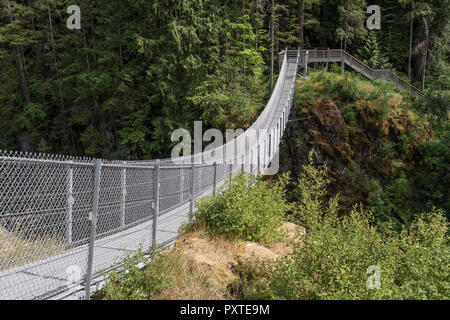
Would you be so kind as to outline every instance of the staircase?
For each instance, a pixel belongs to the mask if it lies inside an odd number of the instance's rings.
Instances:
[[[374,81],[378,79],[383,79],[393,84],[398,89],[405,92],[410,92],[416,96],[421,102],[425,102],[426,98],[423,92],[417,88],[400,78],[389,70],[376,70],[371,68],[344,50],[336,49],[320,50],[314,49],[312,50],[300,50],[300,56],[299,63],[301,67],[306,67],[309,63],[322,62],[339,62],[344,63],[356,71],[360,73],[369,79]],[[284,51],[280,53],[280,59],[284,58]]]

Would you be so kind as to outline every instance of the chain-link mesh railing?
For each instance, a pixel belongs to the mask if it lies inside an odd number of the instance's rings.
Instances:
[[[268,104],[254,124],[240,136],[225,145],[201,154],[170,159],[145,161],[114,161],[0,151],[0,299],[42,299],[90,296],[112,268],[120,267],[124,257],[140,248],[146,253],[154,247],[171,243],[177,236],[180,225],[189,220],[189,213],[196,209],[192,199],[214,194],[234,172],[244,171],[254,173],[267,171],[275,155],[287,122],[292,101],[299,58],[298,51],[289,51],[285,56],[277,82]]]

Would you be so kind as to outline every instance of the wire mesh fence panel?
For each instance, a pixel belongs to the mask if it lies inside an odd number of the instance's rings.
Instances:
[[[72,184],[69,180],[69,190],[73,191],[68,193],[68,234],[71,234],[72,246],[74,246],[87,243],[89,239],[89,235],[90,225],[89,216],[92,209],[92,205],[94,182],[94,171],[93,166],[86,167],[88,166],[72,165],[72,164],[68,166],[68,170],[71,170],[72,178]]]
[[[80,255],[82,250],[73,250],[73,248],[82,244],[86,237],[87,219],[92,199],[92,193],[88,182],[92,179],[92,163],[86,162],[61,161],[65,158],[30,154],[20,157],[3,153],[0,158],[0,298],[15,299],[23,299],[44,298],[59,290],[65,289],[67,285],[67,273],[70,267],[75,267],[80,276],[85,272],[82,262],[86,254]]]
[[[132,226],[142,221],[150,219],[152,217],[148,213],[151,208],[154,201],[154,188],[153,184],[154,178],[154,169],[142,169],[135,168],[126,170],[126,193],[124,206],[125,206],[124,212],[120,213],[125,215],[125,226]]]
[[[198,179],[196,181],[196,195],[201,195],[213,187],[213,178],[214,172],[213,174],[214,166],[212,165],[202,165],[204,166],[199,166],[197,169],[197,175]]]
[[[110,166],[106,164],[102,166],[101,173],[99,201],[93,263],[93,275],[97,276],[117,266],[121,265],[125,257],[134,253],[138,248],[147,251],[151,248],[153,207],[153,192],[154,170],[149,168],[129,167],[125,165]]]
[[[121,208],[122,190],[121,168],[112,168],[103,166],[101,173],[99,201],[99,209],[97,217],[97,226],[96,235],[97,239],[102,238],[113,233],[121,228],[122,214]]]
[[[183,178],[182,184],[183,186],[183,201],[189,201],[191,197],[191,180],[192,176],[191,172],[191,168],[187,168],[183,167],[182,172],[181,171]]]
[[[181,204],[181,197],[182,193],[181,184],[182,180],[181,175],[181,169],[176,167],[161,167],[160,190],[160,212],[163,213]]]

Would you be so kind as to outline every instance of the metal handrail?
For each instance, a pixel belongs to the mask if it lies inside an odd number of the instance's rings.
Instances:
[[[365,64],[355,57],[349,53],[341,49],[318,50],[311,49],[307,50],[302,50],[300,54],[303,58],[306,54],[307,51],[310,59],[319,58],[328,59],[337,58],[343,58],[345,62],[354,68],[360,68],[357,70],[373,80],[377,79],[384,76],[386,80],[392,82],[397,88],[405,91],[409,91],[417,95],[420,100],[426,100],[424,93],[413,85],[405,81],[397,75],[392,72],[393,71],[382,69],[373,69],[369,66]],[[388,79],[389,76],[392,79]]]

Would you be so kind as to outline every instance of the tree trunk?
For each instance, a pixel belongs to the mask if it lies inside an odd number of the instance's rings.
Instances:
[[[31,104],[31,98],[29,90],[26,79],[25,72],[24,63],[19,46],[14,46],[14,50],[16,54],[17,61],[19,74],[23,91],[25,101],[26,105]],[[9,0],[6,0],[9,13],[10,23],[12,24],[14,23],[14,19],[12,15],[11,9],[10,2]]]
[[[50,30],[50,34],[52,45],[52,52],[55,68],[56,77],[58,84],[58,94],[60,102],[61,111],[63,116],[65,138],[70,140],[72,144],[72,152],[75,152],[76,150],[75,142],[73,136],[72,127],[67,125],[67,118],[61,84],[59,75],[59,71],[56,52],[56,47],[54,37],[53,25],[49,1],[47,0],[46,3],[47,3],[48,15]],[[70,137],[67,137],[66,131],[69,126]]]
[[[344,47],[344,51],[347,51],[347,47],[348,35],[348,25],[346,22],[345,31]]]
[[[299,40],[299,45],[302,50],[304,49],[304,27],[305,7],[305,0],[300,0],[298,6],[298,14],[299,32],[298,36]]]
[[[348,1],[349,0],[345,1],[345,8],[346,12],[345,23],[345,30],[344,47],[344,51],[347,51],[348,32],[349,31],[348,20],[349,5]]]
[[[121,33],[121,29],[119,25],[118,29],[119,41],[119,56],[120,66],[120,70],[122,69],[123,63],[123,59],[122,44]]]
[[[255,50],[258,51],[258,42],[259,26],[259,22],[258,20],[259,19],[255,18]],[[256,6],[255,11],[254,13],[255,17],[257,17],[258,16],[259,4],[259,0],[256,0]]]
[[[413,25],[414,19],[415,18],[411,17],[410,28],[410,36],[409,49],[409,53],[408,70],[408,78],[411,83],[411,68],[412,52],[413,34]],[[411,10],[414,10],[414,1],[413,4],[413,9]]]
[[[425,89],[425,86],[426,70],[428,55],[428,36],[425,41],[426,41],[425,48],[425,56],[423,70],[422,87],[422,91],[426,90]]]
[[[58,88],[59,96],[61,107],[64,114],[64,103],[62,94],[62,90],[60,82],[58,66],[56,55],[55,44],[54,37],[52,20],[49,2],[48,0],[47,1],[48,16],[50,29],[50,34],[52,45],[52,53],[54,61],[56,76],[56,77],[58,84]]]

